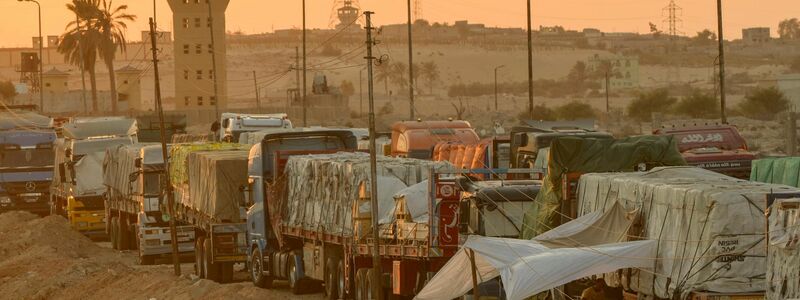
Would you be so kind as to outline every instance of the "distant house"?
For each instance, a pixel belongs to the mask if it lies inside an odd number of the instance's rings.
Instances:
[[[745,43],[756,44],[766,43],[771,41],[771,33],[769,27],[756,27],[752,28],[746,28],[742,29],[742,39]]]
[[[609,80],[610,88],[615,89],[635,88],[639,86],[639,60],[637,56],[615,55],[610,55],[602,56],[598,54],[594,54],[587,59],[587,68],[591,73],[601,69],[604,63],[609,63],[613,70]],[[605,87],[605,80],[601,80],[601,86]]]

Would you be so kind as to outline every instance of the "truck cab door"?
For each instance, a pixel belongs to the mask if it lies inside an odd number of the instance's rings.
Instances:
[[[247,217],[247,224],[248,240],[251,245],[255,243],[262,247],[266,241],[265,212],[264,207],[265,203],[264,198],[264,183],[261,177],[250,177],[248,187],[242,192],[246,193],[245,198],[248,202]]]

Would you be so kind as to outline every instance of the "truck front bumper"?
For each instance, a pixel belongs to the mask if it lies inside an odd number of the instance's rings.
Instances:
[[[138,232],[139,238],[139,246],[143,255],[159,255],[172,254],[171,237],[169,227],[140,227]],[[195,233],[193,226],[177,226],[178,247],[178,251],[182,253],[185,252],[194,252]]]
[[[105,216],[105,212],[101,210],[83,211],[85,210],[74,210],[68,212],[68,219],[73,229],[91,238],[108,238],[106,231]]]

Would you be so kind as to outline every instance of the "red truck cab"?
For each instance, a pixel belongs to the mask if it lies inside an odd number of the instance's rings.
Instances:
[[[734,125],[704,125],[700,126],[664,128],[654,130],[655,135],[672,135],[676,137],[679,150],[688,164],[694,166],[707,169],[741,179],[750,179],[751,161],[756,158],[756,154],[748,149],[746,142]]]
[[[481,140],[468,121],[419,121],[403,121],[397,122],[392,125],[391,146],[391,155],[396,156],[430,160],[432,158],[434,147],[438,142],[460,142],[464,144],[476,144]]]

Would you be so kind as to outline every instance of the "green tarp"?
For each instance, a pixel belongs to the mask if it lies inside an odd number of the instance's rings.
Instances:
[[[644,163],[649,168],[660,166],[682,166],[687,164],[678,150],[676,140],[671,136],[640,136],[621,139],[593,139],[574,137],[561,137],[554,140],[551,145],[547,164],[548,172],[544,179],[540,193],[536,196],[535,203],[524,215],[521,238],[529,239],[560,225],[561,214],[559,210],[562,192],[562,176],[569,173],[626,172],[635,171],[638,165]]]
[[[169,172],[171,183],[176,186],[183,184],[188,183],[187,158],[190,153],[200,151],[215,151],[238,150],[248,150],[251,146],[233,143],[205,143],[203,144],[175,144],[170,149],[170,157]]]
[[[800,157],[783,157],[779,158],[765,158],[752,161],[752,167],[750,180],[752,181],[768,183],[781,184],[796,187],[800,187]]]

